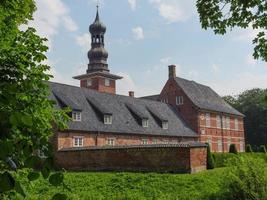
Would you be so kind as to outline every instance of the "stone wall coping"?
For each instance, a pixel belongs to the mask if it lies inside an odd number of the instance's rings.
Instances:
[[[95,150],[114,150],[133,149],[139,149],[158,148],[192,148],[207,147],[207,145],[203,143],[195,142],[197,143],[187,143],[169,144],[159,144],[141,145],[136,145],[118,146],[101,146],[83,147],[78,147],[64,148],[57,151],[61,152],[72,151],[76,151]]]

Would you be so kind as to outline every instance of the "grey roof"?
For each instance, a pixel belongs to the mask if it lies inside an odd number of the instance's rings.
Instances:
[[[143,99],[147,99],[151,100],[158,101],[158,97],[160,96],[158,93],[157,95],[153,95],[141,97],[139,98]]]
[[[70,100],[82,108],[82,122],[76,122],[73,121],[69,122],[69,130],[103,132],[129,134],[161,135],[172,136],[197,137],[197,134],[189,128],[171,106],[160,102],[130,97],[126,96],[101,93],[94,90],[61,84],[57,83],[49,82],[52,92],[50,98],[56,101],[59,107],[58,101],[54,94],[59,92],[64,94]],[[132,105],[146,116],[148,117],[149,123],[148,128],[142,127],[127,106]],[[155,119],[148,110],[147,107],[155,110],[161,114],[163,118],[168,119],[168,129],[164,129],[157,123]],[[103,116],[97,112],[90,102],[98,102],[95,106],[104,109],[103,113],[107,112],[112,113],[112,124],[110,125],[103,123]]]
[[[209,87],[195,82],[194,81],[190,81],[182,78],[176,77],[175,79],[177,84],[182,88],[185,93],[191,100],[195,105],[201,109],[202,109],[221,112],[235,115],[244,116],[244,115],[235,109],[227,103],[214,91]]]

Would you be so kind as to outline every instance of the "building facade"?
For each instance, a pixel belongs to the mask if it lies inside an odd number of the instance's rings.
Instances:
[[[85,74],[72,77],[80,81],[80,87],[76,87],[58,83],[49,83],[52,91],[50,98],[55,101],[57,108],[71,107],[72,112],[69,114],[72,119],[67,130],[55,133],[55,147],[57,151],[69,149],[77,149],[94,147],[117,146],[138,146],[170,144],[183,144],[204,143],[208,142],[213,152],[228,152],[229,144],[235,144],[239,152],[244,150],[244,142],[243,115],[229,105],[210,88],[195,82],[176,77],[175,65],[169,66],[169,78],[159,95],[150,96],[139,98],[134,98],[134,92],[130,91],[128,96],[116,95],[116,81],[122,78],[122,77],[110,73],[107,61],[108,53],[105,49],[105,37],[106,27],[100,20],[98,10],[94,22],[90,25],[89,30],[91,37],[91,48],[88,53],[89,63]]]

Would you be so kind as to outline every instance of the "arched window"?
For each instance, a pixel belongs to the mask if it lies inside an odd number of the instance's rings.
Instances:
[[[100,41],[98,34],[96,37],[96,43],[99,43]]]

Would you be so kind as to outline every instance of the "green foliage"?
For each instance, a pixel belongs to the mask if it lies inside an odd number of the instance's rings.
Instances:
[[[214,159],[211,153],[209,144],[207,144],[207,169],[214,169]]]
[[[38,36],[33,28],[28,28],[24,31],[20,31],[18,27],[27,21],[32,19],[32,15],[35,9],[35,5],[33,0],[2,0],[0,3],[0,131],[0,144],[1,148],[0,157],[0,165],[1,169],[0,173],[1,183],[0,198],[9,197],[16,193],[25,196],[25,192],[21,185],[15,172],[10,173],[12,170],[26,167],[33,168],[43,162],[42,177],[48,177],[53,165],[49,164],[51,160],[51,145],[49,140],[54,130],[66,128],[66,122],[68,121],[67,110],[54,110],[54,103],[46,98],[51,94],[47,81],[52,77],[48,74],[49,66],[43,64],[46,59],[45,53],[49,48],[44,44],[47,40]],[[36,181],[39,177],[39,173],[28,171],[27,177],[28,181]],[[42,151],[47,158],[43,159],[38,156],[38,151]]]
[[[237,156],[236,154],[228,153],[213,153],[214,163],[215,168],[224,167],[226,167],[228,162],[232,159],[236,157]]]
[[[236,109],[245,115],[244,121],[245,137],[247,142],[252,145],[252,149],[257,150],[255,146],[259,146],[263,144],[267,144],[267,108],[264,104],[264,100],[266,99],[267,95],[267,89],[253,89],[245,91],[236,97],[236,103],[232,104],[233,101],[228,101],[229,97],[224,99],[229,103]]]
[[[235,144],[231,144],[229,148],[229,153],[238,154],[238,152],[236,148]]]
[[[266,149],[265,145],[261,145],[260,148],[260,152],[265,153],[266,153]]]
[[[226,172],[226,176],[223,180],[223,187],[222,194],[220,199],[237,200],[249,200],[258,199],[260,200],[267,199],[267,177],[266,162],[260,159],[256,159],[249,157],[246,158],[242,157],[237,157],[232,160],[227,171]]]
[[[250,144],[247,144],[246,147],[245,151],[248,153],[252,153],[253,152]]]
[[[260,58],[264,61],[267,61],[267,34],[266,36],[267,24],[266,16],[267,8],[267,1],[263,0],[240,0],[236,1],[222,0],[197,0],[197,8],[200,18],[202,28],[206,29],[210,28],[213,29],[215,34],[225,34],[229,30],[231,30],[235,27],[246,29],[251,28],[259,31],[258,35],[253,39],[253,43],[255,46],[253,55],[256,60]]]

